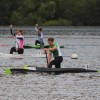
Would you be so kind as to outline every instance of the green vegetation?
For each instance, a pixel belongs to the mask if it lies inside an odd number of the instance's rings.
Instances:
[[[18,25],[35,25],[33,24],[38,23],[40,25],[47,25],[47,26],[51,25],[72,26],[70,25],[77,26],[99,26],[100,24],[100,0],[0,0],[0,25],[7,25],[11,24]]]

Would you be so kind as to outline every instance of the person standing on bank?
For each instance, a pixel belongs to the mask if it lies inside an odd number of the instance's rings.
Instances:
[[[15,41],[15,47],[12,47],[10,50],[10,54],[13,54],[13,52],[18,52],[18,54],[23,54],[24,52],[24,46],[23,48],[24,44],[24,37],[21,30],[17,30],[16,33],[13,33],[12,29],[12,25],[10,25],[10,29],[11,35],[13,35],[16,40]]]
[[[52,68],[52,65],[55,65],[56,68],[61,68],[61,62],[63,61],[63,57],[62,57],[59,45],[55,42],[54,43],[54,38],[48,38],[49,48],[44,48],[45,53],[47,54],[48,66],[46,67],[51,68]],[[51,61],[52,53],[54,57],[54,60]]]
[[[43,37],[42,28],[38,28],[38,24],[36,24],[35,27],[35,29],[38,35],[38,40],[35,41],[35,45],[40,44],[41,48],[42,47],[44,46]]]

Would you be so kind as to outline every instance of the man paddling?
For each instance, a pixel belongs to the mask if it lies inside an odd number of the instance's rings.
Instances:
[[[41,48],[42,47],[44,46],[43,37],[42,28],[38,28],[38,24],[36,24],[35,27],[35,29],[38,35],[38,40],[35,41],[35,45],[40,44]]]
[[[13,54],[13,52],[18,52],[18,54],[23,54],[24,52],[24,46],[23,48],[24,42],[24,37],[21,30],[17,30],[16,33],[13,33],[12,29],[12,25],[10,25],[10,29],[11,35],[13,35],[16,40],[16,42],[15,40],[16,46],[11,48],[10,50],[10,54]]]
[[[62,57],[59,45],[55,42],[54,43],[54,38],[48,38],[49,48],[44,48],[45,53],[47,53],[48,67],[47,65],[48,68],[52,68],[52,65],[55,65],[56,68],[61,68],[61,62],[63,61],[63,57]],[[51,61],[52,53],[54,57],[54,60]],[[47,51],[48,51],[49,52],[47,52]]]

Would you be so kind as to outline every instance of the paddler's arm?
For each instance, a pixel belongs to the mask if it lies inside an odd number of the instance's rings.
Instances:
[[[48,65],[51,59],[52,55],[52,53],[47,51],[49,50],[45,48],[44,47],[44,52],[47,56],[46,60],[47,58],[47,65]]]
[[[49,50],[48,55],[48,65],[51,59],[52,55],[53,54],[49,51],[54,51],[55,50],[58,48],[55,46],[52,48],[44,48],[44,50],[47,54],[47,50],[48,52]]]
[[[52,55],[53,54],[49,52],[48,55],[48,65],[50,63]]]
[[[38,24],[35,24],[35,31],[38,32]]]
[[[48,51],[53,51],[57,49],[57,47],[55,46],[52,48],[45,48],[47,52]]]
[[[16,36],[15,35],[12,30],[13,25],[10,25],[10,32],[12,36]]]

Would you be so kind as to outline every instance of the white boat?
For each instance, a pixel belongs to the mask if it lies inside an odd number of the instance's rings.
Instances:
[[[10,54],[4,53],[0,53],[0,57],[3,58],[27,58],[34,57],[32,58],[37,57],[42,57],[42,58],[47,56],[44,54]]]

